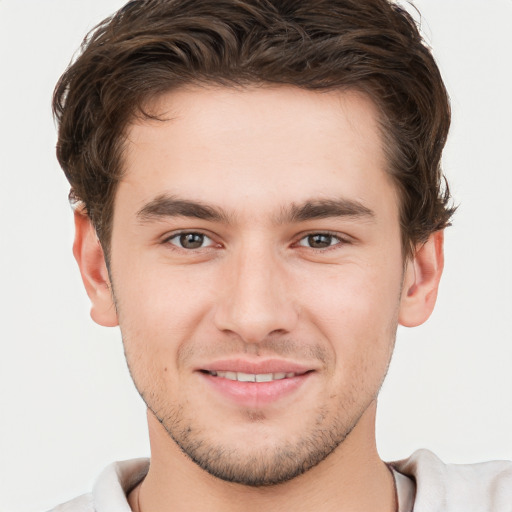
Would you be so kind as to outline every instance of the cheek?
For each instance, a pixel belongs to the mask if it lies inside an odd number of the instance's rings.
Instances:
[[[125,261],[115,268],[112,275],[119,321],[128,364],[138,387],[172,386],[172,382],[176,381],[180,370],[179,353],[198,332],[206,332],[204,324],[208,322],[210,307],[215,291],[204,284],[211,283],[212,279],[199,269],[184,271],[172,266],[143,264],[142,259],[135,259],[136,265],[130,265],[130,261]]]
[[[363,331],[377,329],[382,325],[388,325],[390,320],[394,320],[397,314],[401,288],[401,278],[402,272],[399,266],[387,266],[377,263],[369,264],[350,264],[334,267],[327,272],[313,276],[308,283],[315,283],[315,286],[308,285],[300,295],[302,302],[306,302],[309,310],[326,325],[334,328],[342,326],[351,330],[359,329]]]
[[[212,281],[198,266],[191,270],[169,265],[138,261],[136,265],[121,265],[113,275],[117,303],[123,321],[128,322],[132,328],[140,328],[142,332],[162,331],[162,335],[167,337],[174,332],[179,333],[186,330],[188,325],[196,323],[211,292],[205,284]]]
[[[342,367],[346,375],[350,374],[350,379],[361,379],[360,375],[373,372],[377,374],[385,372],[393,349],[397,325],[401,284],[401,270],[399,266],[391,271],[389,266],[385,270],[379,265],[362,266],[351,265],[334,269],[330,276],[323,280],[324,285],[320,288],[314,288],[308,296],[309,308],[304,308],[310,316],[309,321],[320,331],[321,335],[330,345],[335,358],[335,367]]]

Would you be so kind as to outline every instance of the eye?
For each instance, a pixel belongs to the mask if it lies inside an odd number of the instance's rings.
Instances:
[[[183,232],[175,235],[167,239],[167,243],[168,242],[180,248],[189,250],[198,249],[214,245],[213,240],[207,236],[201,233],[189,232]]]
[[[311,234],[304,237],[298,242],[298,246],[307,247],[315,249],[323,249],[337,245],[344,241],[339,237],[328,233],[314,233],[316,234]]]

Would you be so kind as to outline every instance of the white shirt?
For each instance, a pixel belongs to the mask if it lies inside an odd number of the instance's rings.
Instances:
[[[497,461],[463,465],[445,464],[428,450],[418,450],[408,459],[391,463],[394,473],[399,502],[399,512],[512,512],[512,461]],[[131,512],[126,495],[146,476],[149,466],[149,459],[135,459],[111,464],[101,473],[94,486],[92,492],[56,507],[50,512]]]

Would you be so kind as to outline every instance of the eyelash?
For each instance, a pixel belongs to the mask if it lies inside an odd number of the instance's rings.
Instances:
[[[338,248],[343,245],[349,244],[351,242],[347,238],[340,235],[340,234],[328,231],[317,231],[303,234],[298,240],[291,245],[295,247],[302,247],[317,252],[324,252]],[[196,231],[183,231],[174,234],[164,239],[163,244],[170,244],[181,250],[189,251],[209,249],[211,247],[216,245],[219,247],[222,245],[216,243],[211,237],[203,233]],[[173,243],[173,240],[179,240],[184,236],[194,236],[192,235],[203,237],[202,242],[206,239],[210,241],[209,245],[192,248],[187,248],[182,245],[177,243]],[[325,247],[317,248],[301,244],[301,242],[306,240],[310,237],[316,237],[327,237],[335,240],[337,242]]]
[[[348,238],[342,236],[338,233],[327,231],[317,231],[303,234],[294,245],[301,247],[306,247],[306,248],[316,252],[324,252],[338,248],[341,246],[351,243]],[[320,248],[305,246],[300,243],[310,237],[314,237],[315,236],[322,236],[331,238],[336,240],[337,242],[333,244],[326,247]]]
[[[194,231],[183,231],[174,234],[166,238],[163,242],[167,244],[170,244],[182,250],[189,251],[203,249],[207,249],[212,246],[217,245],[212,238],[205,234],[200,232]],[[208,239],[211,243],[205,247],[191,248],[187,248],[179,245],[172,242],[174,240],[179,240],[185,236],[190,236],[193,235],[203,237],[203,243],[204,239]]]

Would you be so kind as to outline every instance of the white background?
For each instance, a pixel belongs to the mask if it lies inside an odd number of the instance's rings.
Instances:
[[[89,490],[96,475],[108,462],[148,454],[144,409],[125,368],[118,330],[97,327],[88,316],[89,305],[71,254],[72,216],[67,201],[68,186],[54,157],[55,130],[50,111],[51,90],[88,29],[122,4],[114,0],[0,0],[0,347],[0,511],[42,510]],[[403,458],[419,447],[429,447],[446,461],[461,462],[512,457],[512,169],[511,158],[512,136],[512,0],[423,0],[415,3],[423,13],[422,30],[434,49],[453,102],[453,128],[443,164],[460,208],[446,237],[446,269],[436,312],[426,325],[412,330],[400,329],[394,361],[382,393],[378,423],[378,443],[383,459]]]

